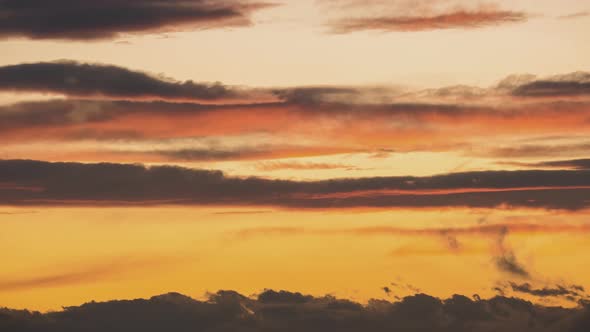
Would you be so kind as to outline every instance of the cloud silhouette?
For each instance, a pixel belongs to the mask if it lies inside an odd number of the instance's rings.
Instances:
[[[24,160],[0,160],[0,198],[5,205],[159,205],[164,204],[205,205],[277,206],[294,208],[407,207],[523,207],[557,209],[580,209],[589,207],[590,203],[586,198],[590,193],[590,172],[585,170],[573,171],[497,171],[457,173],[427,177],[382,177],[309,181],[273,180],[253,177],[247,178],[229,177],[218,171],[199,170],[170,166],[147,167],[139,165],[104,163],[100,164],[58,163]]]
[[[145,73],[111,65],[81,63],[72,61],[60,61],[56,62],[43,62],[4,66],[0,67],[0,90],[13,91],[42,92],[52,92],[77,97],[102,97],[120,99],[141,99],[196,100],[217,100],[234,98],[238,97],[238,92],[219,83],[210,84],[204,83],[196,83],[192,81],[180,82],[166,79]]]
[[[515,89],[512,93],[516,96],[525,97],[553,97],[557,96],[566,97],[584,96],[590,95],[590,73],[586,72],[576,72],[574,73],[566,74],[533,81],[522,85]]]
[[[25,331],[34,332],[73,331],[99,332],[106,331],[203,331],[346,331],[350,332],[411,331],[437,332],[498,331],[515,332],[519,331],[580,332],[590,323],[590,310],[586,307],[569,309],[554,307],[545,307],[515,298],[496,297],[488,300],[473,300],[457,294],[448,299],[441,299],[422,294],[407,297],[396,303],[380,300],[372,300],[366,305],[330,296],[318,297],[283,291],[266,290],[256,298],[250,298],[233,291],[221,291],[210,295],[207,301],[199,301],[177,293],[171,293],[153,297],[147,300],[140,299],[99,303],[93,302],[76,307],[67,307],[62,311],[43,314],[34,312],[0,309],[0,326],[2,330],[18,332]]]
[[[127,33],[146,33],[164,31],[206,29],[225,27],[247,26],[252,24],[251,15],[254,11],[267,7],[265,3],[236,0],[222,0],[218,1],[200,0],[133,0],[129,1],[107,0],[102,1],[84,0],[27,0],[23,1],[1,0],[0,7],[2,18],[0,25],[0,37],[23,37],[33,39],[94,40],[115,38]]]

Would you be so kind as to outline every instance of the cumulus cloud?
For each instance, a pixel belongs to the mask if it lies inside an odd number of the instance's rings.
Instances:
[[[236,0],[223,0],[219,1],[201,0],[135,0],[129,1],[107,0],[103,1],[83,0],[55,0],[51,1],[37,0],[2,0],[0,4],[0,37],[21,37],[37,39],[94,40],[115,38],[127,33],[145,33],[163,31],[206,29],[225,27],[247,26],[252,24],[251,13],[270,5],[265,3]]]
[[[561,209],[583,209],[590,204],[586,198],[590,191],[590,175],[588,171],[522,171],[508,172],[496,171],[448,174],[429,177],[382,177],[309,181],[273,180],[253,177],[249,178],[229,177],[218,171],[200,170],[169,166],[145,167],[141,165],[113,164],[50,163],[38,161],[16,160],[0,161],[0,197],[6,205],[70,205],[75,204],[104,205],[154,205],[158,204],[272,206],[299,208],[396,207],[497,207],[501,206]]]
[[[403,331],[507,331],[581,332],[590,322],[590,311],[584,307],[568,309],[555,307],[546,307],[515,298],[496,297],[488,300],[472,300],[465,296],[455,295],[447,299],[441,299],[423,294],[410,296],[393,303],[383,300],[372,300],[366,305],[330,296],[317,297],[284,291],[266,290],[255,298],[247,297],[233,291],[221,291],[210,295],[208,300],[199,301],[177,293],[171,293],[153,297],[147,300],[141,299],[99,303],[93,302],[76,307],[67,307],[62,311],[43,314],[35,312],[4,309],[0,311],[0,328],[12,331],[48,332],[57,331],[102,331],[106,329],[113,331],[248,331]]]

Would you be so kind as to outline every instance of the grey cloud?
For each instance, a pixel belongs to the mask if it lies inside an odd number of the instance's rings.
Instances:
[[[101,205],[151,205],[164,204],[209,205],[276,206],[298,208],[397,207],[439,207],[450,206],[473,207],[494,207],[503,206],[560,209],[582,209],[590,206],[587,198],[590,192],[590,171],[522,171],[508,172],[496,171],[448,174],[429,177],[383,177],[310,181],[273,180],[253,177],[249,178],[229,177],[218,171],[199,170],[169,166],[145,167],[141,165],[111,164],[50,163],[38,161],[16,160],[6,160],[0,163],[0,198],[5,205],[69,205],[76,204]]]
[[[0,5],[0,37],[23,37],[33,39],[94,40],[115,38],[127,33],[144,33],[184,29],[189,30],[252,25],[251,13],[269,5],[264,3],[236,0],[221,0],[217,1],[201,0],[131,0],[127,1],[109,0],[96,1],[90,0],[1,0]]]
[[[572,169],[585,170],[590,169],[590,159],[572,159],[570,160],[560,160],[546,161],[533,163],[511,162],[501,162],[501,164],[506,164],[524,167],[535,168],[553,168]],[[588,146],[590,149],[590,144]]]
[[[585,290],[582,286],[576,285],[557,285],[553,287],[534,288],[530,283],[525,283],[519,284],[514,282],[510,282],[510,286],[512,290],[516,292],[521,293],[527,294],[539,297],[563,297],[572,296],[577,298],[584,295]]]
[[[527,269],[517,258],[513,250],[507,242],[506,238],[510,231],[508,227],[504,228],[498,233],[496,243],[498,254],[494,259],[496,265],[499,270],[517,277],[523,278],[527,279],[531,277],[530,273]]]
[[[180,82],[121,67],[110,65],[81,63],[72,61],[61,61],[57,62],[43,62],[4,66],[0,67],[0,90],[13,91],[50,92],[79,97],[102,97],[124,99],[159,99],[182,100],[213,100],[235,98],[239,96],[238,92],[219,83],[196,83],[192,81]]]
[[[250,298],[233,291],[221,291],[210,295],[208,300],[199,301],[177,293],[164,294],[147,300],[139,299],[98,303],[94,302],[75,307],[68,307],[60,311],[43,314],[34,312],[5,309],[0,310],[0,329],[13,332],[93,331],[174,331],[178,332],[199,331],[341,331],[348,332],[413,331],[435,332],[500,331],[512,332],[531,331],[558,332],[581,332],[590,322],[590,311],[584,307],[568,309],[555,307],[546,307],[515,298],[496,297],[488,300],[472,300],[465,296],[455,295],[447,299],[441,299],[423,294],[410,296],[393,303],[382,300],[372,300],[366,305],[330,296],[317,297],[282,291],[267,290],[255,298]]]
[[[535,80],[532,81],[519,86],[512,92],[514,96],[525,97],[572,97],[577,96],[590,95],[590,73],[586,72],[576,72],[574,73],[551,77],[545,79]]]

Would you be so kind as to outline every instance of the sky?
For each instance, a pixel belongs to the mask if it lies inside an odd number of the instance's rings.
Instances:
[[[208,304],[220,300],[219,290],[232,290],[257,309],[268,290],[309,293],[308,301],[324,303],[327,294],[363,306],[376,300],[405,303],[412,295],[427,294],[433,299],[449,299],[455,294],[478,299],[520,298],[540,307],[578,308],[589,301],[590,269],[583,263],[590,259],[590,42],[590,3],[581,0],[443,1],[369,0],[256,0],[12,1],[0,1],[0,179],[0,307],[48,312],[89,302],[144,298],[175,291]]]

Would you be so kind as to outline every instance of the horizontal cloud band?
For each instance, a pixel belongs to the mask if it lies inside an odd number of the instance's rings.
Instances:
[[[239,205],[276,206],[298,208],[403,207],[444,207],[448,206],[487,207],[507,206],[564,209],[579,209],[590,207],[590,171],[585,170],[539,171],[517,171],[513,172],[493,171],[449,174],[429,177],[383,177],[313,181],[295,181],[229,177],[218,171],[199,170],[168,166],[160,166],[148,168],[141,165],[113,164],[48,163],[40,161],[8,160],[0,162],[0,201],[10,205],[129,205],[181,204],[186,205]]]
[[[125,33],[146,33],[164,30],[176,30],[183,28],[199,29],[236,26],[246,26],[251,24],[250,16],[253,11],[268,6],[267,4],[235,0],[212,1],[204,0],[143,0],[121,1],[105,0],[101,1],[87,0],[28,0],[24,1],[2,0],[0,4],[0,37],[24,37],[32,39],[95,40],[115,38]]]

